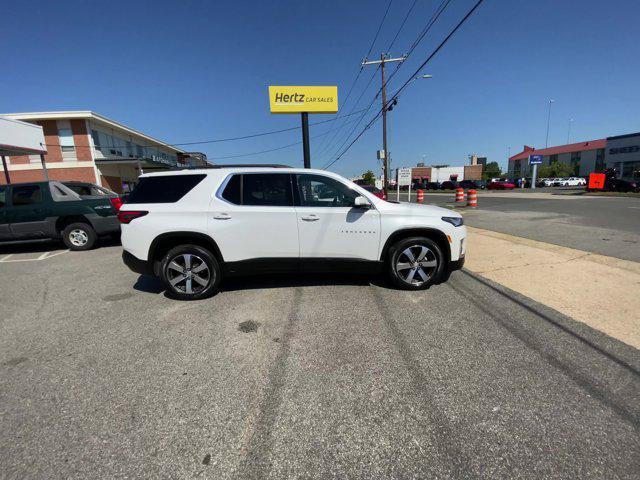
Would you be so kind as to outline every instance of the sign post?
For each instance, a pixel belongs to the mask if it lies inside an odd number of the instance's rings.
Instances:
[[[411,184],[412,168],[402,168],[398,170],[398,202],[399,200],[399,196],[400,186],[408,186],[408,201],[410,204],[410,194]]]
[[[304,168],[311,168],[310,153],[309,130],[308,113],[337,113],[338,109],[338,97],[337,86],[269,86],[270,112],[276,114],[282,114],[301,113],[301,121],[304,164]]]
[[[533,167],[532,172],[532,179],[531,188],[533,191],[536,187],[537,175],[537,166],[541,164],[542,164],[543,155],[530,155],[529,158],[529,165]]]

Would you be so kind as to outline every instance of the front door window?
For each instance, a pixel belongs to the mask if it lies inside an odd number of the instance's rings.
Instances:
[[[310,174],[297,175],[297,181],[300,200],[300,206],[307,207],[353,207],[356,197],[361,195],[357,192],[349,188],[342,183],[334,179],[320,175]]]

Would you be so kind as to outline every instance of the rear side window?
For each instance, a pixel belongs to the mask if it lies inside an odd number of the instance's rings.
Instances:
[[[221,195],[223,199],[233,204],[248,206],[293,206],[291,179],[290,174],[255,174],[250,173],[246,174],[237,174],[232,176],[227,183]]]
[[[41,203],[42,201],[42,192],[40,186],[36,185],[27,185],[23,186],[19,186],[13,187],[12,194],[12,202],[13,206],[27,205]]]
[[[178,201],[182,198],[207,176],[204,174],[196,175],[173,175],[149,177],[142,177],[137,185],[128,197],[127,204],[166,203],[174,203]]]
[[[242,204],[248,206],[293,206],[290,176],[289,174],[244,174],[242,180]]]
[[[5,206],[6,202],[6,188],[0,186],[0,208],[2,208]]]

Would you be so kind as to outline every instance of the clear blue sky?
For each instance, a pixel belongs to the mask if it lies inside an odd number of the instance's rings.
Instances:
[[[21,2],[1,0],[3,14],[0,53],[5,69],[0,76],[0,112],[90,109],[171,143],[233,136],[299,125],[299,116],[269,114],[267,85],[338,85],[342,101],[374,36],[388,0],[260,1],[211,2],[207,1],[92,2],[68,0],[62,3],[41,1]],[[425,156],[426,162],[462,165],[472,151],[505,164],[509,146],[513,155],[525,144],[542,147],[545,140],[547,99],[554,98],[549,145],[566,143],[569,118],[574,118],[571,137],[575,141],[640,131],[640,63],[638,59],[640,4],[637,0],[598,1],[518,0],[488,0],[424,70],[435,78],[413,82],[389,116],[391,149],[395,166],[414,165]],[[472,6],[474,0],[455,0],[388,87],[393,91],[423,60],[458,19]],[[378,122],[332,169],[349,176],[377,166],[375,151],[381,147],[381,127]],[[299,130],[252,140],[192,147],[214,157],[259,151],[299,141]],[[419,0],[390,54],[404,54],[440,1]],[[394,0],[372,55],[378,56],[389,44],[413,0]],[[224,162],[272,162],[303,165],[300,145],[268,154]],[[312,165],[318,168],[326,163],[337,146],[320,153],[322,137],[312,140]],[[342,113],[348,113],[374,70],[367,66]],[[340,125],[341,120],[312,128],[312,137]],[[367,105],[379,86],[378,76],[360,102]],[[313,115],[311,122],[331,118],[326,115]],[[347,135],[350,125],[337,136]]]

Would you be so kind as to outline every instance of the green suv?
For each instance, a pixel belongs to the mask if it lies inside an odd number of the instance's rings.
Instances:
[[[42,239],[61,239],[70,250],[87,250],[93,247],[99,235],[119,235],[120,227],[117,217],[117,212],[122,202],[118,195],[101,187],[89,183],[50,181],[4,185],[0,185],[0,241],[12,241]]]

